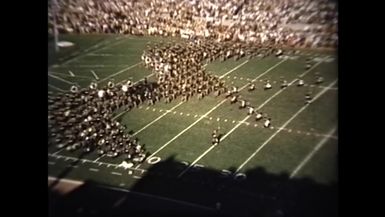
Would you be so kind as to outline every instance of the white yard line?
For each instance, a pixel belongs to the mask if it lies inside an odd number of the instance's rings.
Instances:
[[[212,108],[198,119],[193,123],[180,132],[175,136],[163,145],[157,150],[148,157],[149,158],[153,157],[155,155],[162,150],[169,144],[172,142],[188,130],[194,126],[208,115],[217,108],[225,102],[228,100],[226,99],[224,99]],[[234,70],[232,69],[236,68],[239,68],[239,65],[245,64],[245,62],[242,63],[230,70],[231,71],[233,72]],[[248,84],[239,89],[241,90],[246,87],[247,87]],[[277,66],[279,64],[277,64],[272,67],[272,68]],[[228,74],[228,72],[224,73],[227,74]],[[282,63],[283,61],[279,62]]]
[[[293,178],[302,168],[315,154],[324,144],[328,141],[329,137],[324,137],[326,138],[323,138],[301,162],[294,170],[291,174],[290,177],[291,178]],[[327,135],[332,136],[337,129],[337,127],[335,127],[327,133]]]
[[[311,104],[306,104],[298,111],[288,120],[280,127],[279,127],[277,131],[264,142],[255,152],[251,154],[251,156],[244,161],[237,169],[236,172],[240,171],[258,152],[280,132],[284,128],[296,117]],[[316,95],[312,101],[314,101],[324,94],[328,89],[323,89],[321,92]],[[334,85],[337,81],[336,79],[335,81],[331,83],[328,87],[330,87]]]
[[[75,74],[70,70],[68,70],[68,72],[71,77],[75,77]]]
[[[122,203],[123,205],[123,203],[127,198],[127,196],[123,196],[123,197],[116,201],[113,205],[114,209],[115,208],[121,205]]]
[[[325,137],[326,138],[338,140],[338,137],[336,136],[331,135],[319,134],[320,137]]]
[[[313,87],[315,88],[319,88],[323,89],[328,88],[330,90],[338,90],[338,87],[327,87],[320,85],[313,85]],[[312,85],[306,84],[303,85],[306,86],[312,86]]]
[[[107,57],[111,56],[116,57],[128,57],[133,56],[135,55],[121,54],[105,53],[90,53],[86,55],[89,56],[96,56]]]
[[[208,149],[201,155],[188,167],[177,176],[180,177],[192,167],[197,162],[213,149],[216,146],[212,146]],[[251,117],[251,116],[248,115],[236,125],[219,140],[222,141],[225,139],[234,131],[240,126],[247,121],[247,119]],[[259,110],[274,98],[286,89],[285,87],[285,89],[281,89],[275,93],[275,94],[270,97],[255,110]],[[319,62],[316,64],[308,70],[301,74],[299,77],[303,77],[305,75],[321,63],[322,62]],[[298,79],[294,79],[289,85],[292,85]],[[257,80],[260,76],[252,80],[253,81]],[[287,59],[283,59],[279,64],[286,60]],[[272,70],[272,67],[271,69],[268,70]]]
[[[119,167],[119,165],[117,164],[108,163],[104,162],[95,162],[91,160],[87,159],[80,159],[75,157],[71,157],[62,155],[48,154],[48,156],[60,159],[61,158],[74,160],[72,161],[80,161],[89,163],[94,164],[99,166],[100,164],[109,167]],[[146,172],[146,170],[138,168],[131,168],[129,169],[134,170],[142,172]]]
[[[72,85],[75,83],[66,80],[64,79],[51,74],[49,74],[47,75],[58,80],[60,80],[68,84]]]
[[[159,152],[165,148],[165,147],[176,139],[184,133],[195,125],[203,119],[209,114],[225,102],[228,100],[226,99],[223,100],[207,112],[194,122],[190,125],[180,132],[175,136],[163,145],[157,150],[151,154],[148,158],[150,158],[152,157]]]
[[[149,123],[145,126],[134,133],[133,136],[137,135],[139,133],[147,128],[156,122],[169,113],[184,103],[182,102],[179,103],[175,106],[170,109],[171,110],[168,110],[157,118],[153,120],[153,121]]]
[[[197,120],[189,126],[183,130],[177,135],[170,140],[157,150],[149,156],[149,158],[155,155],[156,154],[181,135],[207,116],[208,115],[217,108],[225,102],[228,100],[226,99],[224,99],[215,106],[209,111],[205,114],[203,115]],[[263,73],[256,77],[254,80],[256,80],[260,77],[271,71],[273,69],[285,61],[284,59],[268,69]],[[248,84],[245,85],[238,90],[240,91],[248,86]],[[187,168],[189,169],[189,168],[191,165]]]
[[[99,83],[104,81],[117,75],[129,70],[130,69],[135,67],[139,65],[140,64],[142,63],[140,62],[137,63],[131,66],[125,68],[117,72],[102,79],[97,83]]]
[[[95,79],[99,80],[99,78],[97,74],[92,70],[90,70],[93,75],[95,78]]]
[[[49,72],[50,75],[57,75],[67,77],[74,77],[68,74],[61,73],[55,72]],[[78,75],[75,77],[79,78],[92,79],[92,77],[84,76],[80,76]]]
[[[179,178],[185,174],[190,169],[202,158],[209,152],[218,145],[216,144],[217,145],[213,145],[208,149],[201,155],[197,158],[186,168],[176,177]]]
[[[229,74],[238,69],[248,62],[250,61],[248,60],[245,61],[229,71],[219,77],[220,78],[222,78]]]
[[[60,149],[52,154],[52,155],[56,156],[60,156],[56,154],[58,154],[65,149],[63,148],[61,149]]]
[[[52,88],[62,92],[66,92],[66,91],[53,85],[49,84],[47,85]]]
[[[90,52],[91,49],[96,48],[98,49],[92,51],[95,52],[99,50],[103,49],[107,47],[109,47],[120,42],[125,41],[123,40],[118,40],[122,38],[120,37],[116,37],[115,39],[103,41],[88,48],[84,50],[78,52],[80,53],[79,55],[72,58],[60,64],[61,65],[67,65],[72,62],[86,55]],[[99,46],[104,45],[107,44],[106,46],[102,47]],[[98,47],[100,48],[97,48]]]
[[[178,179],[179,178],[189,170],[202,158],[208,153],[215,147],[218,145],[212,145],[211,147],[207,149],[204,153],[199,156],[186,168],[178,175]],[[241,121],[233,128],[226,134],[222,137],[220,141],[224,140],[228,135],[229,135],[249,118],[251,116],[247,116]],[[284,59],[273,66],[271,67],[263,73],[252,80],[254,81],[258,79],[262,76],[270,71],[285,61],[287,61]],[[241,88],[239,89],[241,90],[248,86],[248,83]],[[270,100],[270,99],[271,98],[267,99]]]
[[[59,65],[61,66],[56,65],[51,68],[109,68],[124,67],[128,67],[132,65],[122,64],[114,64],[110,65],[102,64],[98,64],[88,65],[81,64],[77,65]]]
[[[106,155],[104,154],[100,156],[93,161],[94,162],[96,162],[104,156]]]
[[[84,184],[84,182],[82,181],[73,180],[69,179],[60,178],[59,181],[66,182],[71,184],[80,185]],[[56,181],[59,179],[56,177],[48,176],[48,180],[51,181]]]
[[[69,58],[69,60],[65,61],[63,64],[67,62],[73,58],[75,58],[75,57],[83,52],[87,52],[86,53],[93,48],[95,48],[101,45],[106,43],[107,42],[111,40],[108,39],[104,39],[106,40],[103,40],[97,43],[92,46],[82,50],[78,50],[66,56],[59,59],[60,61],[66,58]]]
[[[99,53],[91,53],[87,54],[87,56],[115,56],[113,54]]]
[[[330,88],[323,86],[316,86],[319,88],[326,88],[330,90],[338,90],[338,87],[330,87]]]

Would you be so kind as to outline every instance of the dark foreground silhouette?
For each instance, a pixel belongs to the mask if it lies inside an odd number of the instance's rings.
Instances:
[[[143,178],[138,180],[134,186],[124,191],[89,180],[79,187],[68,194],[62,195],[49,188],[49,216],[57,217],[66,216],[74,217],[79,216],[188,216],[233,216],[276,217],[280,216],[291,217],[338,217],[338,188],[337,184],[328,185],[320,184],[308,178],[290,179],[288,174],[269,174],[262,168],[255,168],[246,172],[247,179],[240,181],[234,180],[233,176],[221,176],[219,171],[204,168],[190,171],[180,178],[176,178],[176,170],[180,171],[182,164],[171,158],[154,165]],[[228,171],[236,171],[233,167]],[[157,195],[156,198],[150,195]]]

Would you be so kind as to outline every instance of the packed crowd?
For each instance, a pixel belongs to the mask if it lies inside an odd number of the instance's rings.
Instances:
[[[141,35],[150,35],[173,36],[188,38],[194,37],[212,39],[219,41],[234,41],[255,44],[259,43],[285,47],[336,47],[338,43],[337,29],[338,23],[337,3],[332,0],[213,0],[145,0],[141,1],[131,0],[57,0],[58,4],[57,22],[59,31],[64,32],[91,33],[111,33]],[[53,13],[49,9],[49,26],[52,27]]]
[[[126,127],[113,118],[113,113],[119,109],[128,110],[138,106],[146,101],[151,101],[152,99],[148,94],[154,90],[154,84],[144,80],[134,86],[130,80],[124,84],[115,84],[110,80],[107,86],[99,88],[97,83],[92,83],[88,88],[80,89],[75,86],[72,87],[70,92],[55,94],[57,95],[49,94],[49,115],[48,117],[51,143],[56,144],[58,149],[64,148],[69,151],[81,149],[86,153],[96,150],[99,155],[110,157],[116,157],[124,154],[124,158],[131,162],[137,163],[143,161],[147,155],[144,144],[140,144],[139,140],[126,131]]]

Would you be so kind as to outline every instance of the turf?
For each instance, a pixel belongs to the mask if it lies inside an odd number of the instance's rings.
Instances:
[[[122,113],[118,119],[134,132],[141,130],[136,136],[145,144],[148,151],[161,159],[161,163],[170,158],[178,162],[186,161],[191,167],[184,175],[183,180],[204,180],[202,173],[194,173],[194,166],[190,164],[200,158],[197,162],[216,174],[216,178],[220,177],[220,171],[224,169],[234,171],[240,166],[270,137],[299,110],[304,106],[304,98],[307,91],[311,90],[314,96],[338,79],[336,56],[332,53],[325,53],[335,59],[330,62],[323,62],[307,73],[304,67],[306,57],[324,56],[326,54],[313,51],[301,51],[294,60],[285,60],[272,57],[234,60],[232,59],[224,62],[216,61],[205,66],[208,71],[223,78],[228,85],[234,85],[241,88],[255,78],[256,90],[252,92],[247,91],[247,87],[241,91],[242,97],[272,118],[272,128],[263,128],[261,120],[257,123],[251,115],[244,123],[239,122],[247,117],[246,110],[241,110],[227,101],[218,106],[224,100],[224,96],[216,97],[211,95],[199,101],[196,97],[179,105],[179,99],[168,104],[163,102],[150,106],[145,104],[134,110]],[[152,73],[140,63],[140,57],[148,43],[180,40],[172,38],[166,38],[102,35],[81,36],[77,35],[63,35],[61,39],[76,43],[74,47],[61,49],[59,53],[51,56],[55,60],[48,70],[53,75],[83,87],[89,86],[90,82],[96,80],[91,72],[92,69],[99,78],[98,82],[102,85],[111,79],[118,82],[130,79],[137,81]],[[244,173],[253,168],[263,168],[268,173],[279,176],[283,174],[290,175],[315,146],[323,139],[330,130],[338,126],[337,114],[338,98],[338,83],[336,83],[290,122],[284,129],[275,136],[239,170]],[[68,169],[64,177],[79,180],[89,180],[123,188],[131,188],[155,166],[147,162],[142,163],[138,168],[143,170],[134,170],[132,175],[126,170],[115,166],[124,160],[120,157],[113,159],[104,157],[100,158],[94,153],[80,157],[89,161],[76,163],[77,167],[73,167],[69,164],[80,156],[79,152],[60,151],[56,156],[51,154],[57,151],[54,147],[49,147],[49,176],[58,176]],[[296,178],[306,177],[318,183],[327,185],[338,182],[337,171],[338,135],[334,134],[297,174]],[[161,176],[175,179],[187,167],[179,163],[167,167],[162,167],[155,172]],[[238,125],[240,125],[216,147],[204,154],[211,146],[211,131],[220,126],[220,132],[224,135]],[[68,90],[71,85],[61,80],[48,76],[49,91],[59,92],[58,89]],[[293,85],[281,90],[279,85],[282,78],[290,82],[305,72],[304,79],[306,86],[300,87]],[[324,82],[320,85],[314,85],[316,71],[324,77]],[[264,80],[271,80],[273,87],[269,90],[263,90]],[[69,70],[74,73],[75,77],[69,75]],[[233,69],[246,61],[243,66]],[[162,115],[158,121],[153,121]],[[97,172],[89,169],[96,168]]]

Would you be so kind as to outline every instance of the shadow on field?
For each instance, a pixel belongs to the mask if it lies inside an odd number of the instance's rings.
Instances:
[[[49,191],[49,216],[130,216],[232,216],[236,217],[249,216],[260,217],[277,217],[282,216],[289,217],[338,217],[338,188],[337,183],[330,185],[323,185],[306,178],[290,179],[288,174],[277,175],[268,173],[262,168],[254,168],[245,173],[247,178],[242,180],[242,175],[235,176],[230,172],[236,169],[231,167],[228,172],[224,172],[202,168],[193,168],[178,180],[177,176],[186,166],[171,157],[154,165],[128,190],[123,191],[116,188],[106,186],[89,180],[79,187],[66,195],[61,195],[53,191]]]
[[[87,153],[81,152],[77,158],[77,160],[70,163],[69,163],[68,167],[67,167],[58,175],[56,176],[57,180],[54,181],[48,185],[48,190],[51,190],[55,188],[61,178],[65,178],[73,169],[72,165],[73,166],[77,165],[81,161],[83,157],[87,155]]]

